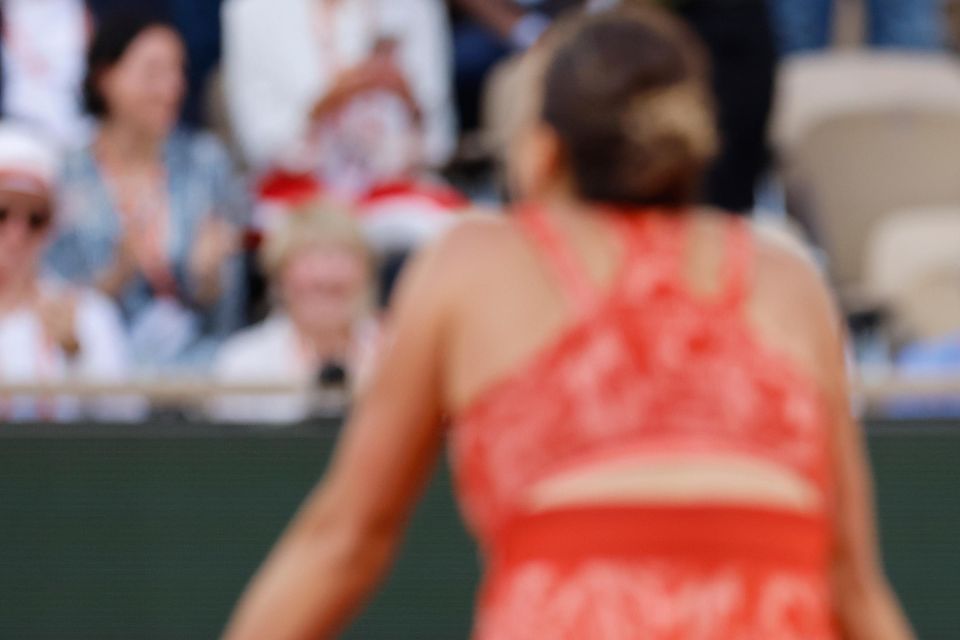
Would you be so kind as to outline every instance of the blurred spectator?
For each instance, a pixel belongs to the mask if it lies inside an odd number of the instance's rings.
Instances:
[[[455,189],[436,181],[424,179],[397,180],[376,185],[366,192],[350,199],[347,206],[358,221],[366,242],[379,264],[378,286],[381,295],[380,304],[386,307],[395,282],[409,254],[440,234],[457,220],[458,215],[470,208],[470,202]],[[286,219],[305,203],[321,198],[332,199],[332,195],[324,190],[324,186],[312,175],[275,172],[261,180],[253,213],[252,228],[255,235],[269,234],[272,229],[285,223]]]
[[[524,50],[536,43],[540,37],[549,27],[553,19],[565,11],[592,4],[598,6],[609,3],[599,3],[594,0],[453,0],[455,5],[472,15],[479,21],[501,37],[503,41],[518,50]]]
[[[67,288],[39,277],[41,258],[53,224],[54,209],[53,196],[58,160],[51,147],[26,130],[4,123],[0,127],[0,384],[58,383],[73,380],[107,383],[121,383],[129,371],[125,338],[118,312],[107,299],[92,290]],[[102,399],[86,404],[71,398],[40,400],[28,398],[0,398],[0,420],[65,420],[85,416],[102,419],[134,417],[138,410],[114,399]]]
[[[767,131],[772,106],[777,56],[767,0],[686,0],[668,3],[704,41],[712,60],[713,83],[722,142],[721,151],[706,179],[704,198],[708,203],[735,213],[750,213],[754,207],[756,184],[768,165]],[[457,4],[518,49],[533,44],[550,24],[553,15],[577,5],[598,11],[625,2],[642,4],[653,0],[542,0],[538,2],[515,0],[454,0]],[[516,89],[511,85],[508,73],[494,83],[501,81],[509,87],[501,92],[504,100],[516,101]],[[488,123],[502,133],[503,123]],[[505,111],[492,104],[492,113]]]
[[[867,40],[871,46],[919,49],[937,49],[945,44],[945,31],[943,25],[943,0],[863,0],[867,10],[868,26]],[[832,39],[833,20],[836,8],[836,0],[773,0],[772,6],[780,42],[780,48],[783,53],[790,54],[823,49],[829,45]]]
[[[376,351],[377,325],[373,317],[373,265],[360,229],[349,213],[335,209],[311,207],[289,215],[284,222],[269,232],[261,252],[261,258],[275,297],[276,309],[265,321],[231,338],[223,347],[217,358],[215,374],[220,383],[287,383],[311,388],[321,382],[335,386],[341,383],[351,390],[362,386],[368,376]],[[309,417],[312,408],[309,393],[278,398],[223,398],[214,404],[211,411],[216,419],[243,422],[297,422]]]
[[[722,142],[720,153],[706,178],[704,197],[708,203],[735,213],[749,213],[754,209],[757,183],[768,167],[769,155],[767,136],[773,103],[777,60],[774,32],[766,0],[687,0],[674,3],[675,10],[703,39],[712,58],[712,81]]]
[[[235,130],[251,165],[262,169],[279,163],[289,168],[316,170],[330,189],[356,193],[375,183],[414,171],[421,166],[440,166],[449,158],[455,144],[452,106],[449,32],[444,5],[436,0],[229,0],[224,6],[226,91]]]
[[[89,29],[89,20],[83,0],[3,0],[0,4],[0,38],[2,109],[3,116],[24,121],[63,143],[73,143],[80,139],[84,131],[80,102],[80,93]]]
[[[129,0],[87,0],[96,19],[101,22],[110,20],[114,16],[128,11],[133,3],[139,11],[150,10],[154,15],[169,19],[177,26],[185,41],[190,62],[188,70],[188,89],[182,116],[185,122],[192,125],[200,125],[203,119],[204,99],[211,73],[219,62],[221,47],[220,7],[223,0]]]
[[[206,363],[219,342],[240,324],[243,305],[242,265],[236,254],[238,235],[235,228],[241,217],[244,199],[223,146],[211,137],[175,129],[184,93],[185,55],[181,38],[169,23],[131,14],[104,23],[91,46],[85,90],[86,107],[100,124],[92,143],[69,155],[62,178],[62,229],[49,254],[51,265],[68,280],[96,285],[119,302],[131,332],[135,358],[141,367],[198,366]]]
[[[458,108],[462,129],[475,130],[480,124],[480,107],[485,80],[493,67],[512,52],[524,50],[533,44],[550,24],[553,16],[565,10],[579,6],[583,0],[528,0],[524,2],[509,0],[453,0],[454,62]]]

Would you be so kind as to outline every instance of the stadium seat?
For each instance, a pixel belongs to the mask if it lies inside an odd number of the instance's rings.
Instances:
[[[938,338],[960,330],[960,222],[960,206],[899,211],[891,214],[877,226],[868,239],[865,261],[865,284],[875,297],[891,310],[898,341],[905,342]]]
[[[777,152],[782,160],[788,161],[792,151],[812,128],[825,119],[844,114],[853,114],[876,110],[927,108],[931,110],[960,111],[960,61],[950,54],[885,51],[848,50],[794,56],[783,62],[778,75],[776,105],[771,134]]]
[[[868,237],[893,212],[933,206],[960,206],[960,105],[951,110],[901,107],[875,108],[825,118],[797,142],[784,169],[788,208],[792,214],[802,221],[826,253],[830,275],[846,302],[861,300],[864,293],[864,266]]]

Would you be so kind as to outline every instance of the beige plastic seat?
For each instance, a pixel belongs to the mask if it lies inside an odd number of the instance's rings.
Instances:
[[[840,115],[861,113],[865,111],[920,108],[937,111],[960,111],[960,61],[948,54],[897,51],[845,50],[794,56],[786,60],[780,67],[771,136],[779,156],[788,163],[792,150],[810,130],[825,119]]]
[[[893,212],[932,207],[960,207],[960,110],[936,111],[920,108],[890,108],[830,117],[813,127],[796,145],[784,174],[790,211],[806,224],[826,253],[830,275],[846,300],[856,300],[865,293],[864,270],[869,238]]]
[[[893,213],[876,227],[869,240],[865,268],[866,285],[877,295],[884,298],[896,295],[927,274],[947,268],[960,269],[960,206],[949,208],[932,208],[901,211]]]
[[[869,238],[865,264],[865,285],[892,312],[896,331],[904,341],[934,338],[960,330],[960,207],[907,210],[894,213],[879,224]]]

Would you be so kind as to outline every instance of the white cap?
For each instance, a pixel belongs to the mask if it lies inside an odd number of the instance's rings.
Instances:
[[[14,123],[0,123],[0,189],[42,195],[47,195],[54,190],[60,168],[60,155],[57,147],[40,135],[29,128]]]

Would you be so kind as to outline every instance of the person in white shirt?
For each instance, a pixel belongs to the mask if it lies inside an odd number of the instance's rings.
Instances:
[[[374,172],[402,171],[411,161],[427,167],[441,166],[450,156],[455,145],[450,31],[444,3],[433,0],[228,0],[223,7],[225,89],[234,129],[249,162],[256,168],[305,163],[305,155],[349,165],[358,154],[375,163]],[[328,166],[319,168],[337,179],[357,182],[355,166],[339,167],[339,173]],[[349,145],[330,140],[331,121],[340,118],[336,125],[350,133]],[[417,132],[412,145],[401,133],[412,124]],[[369,184],[349,184],[358,191]],[[363,147],[375,146],[375,154]]]
[[[361,229],[349,213],[334,208],[313,205],[289,214],[286,220],[268,232],[261,253],[261,260],[277,301],[277,309],[263,322],[229,339],[222,347],[216,359],[214,374],[217,382],[225,384],[286,384],[302,387],[304,392],[281,396],[244,397],[224,396],[210,404],[211,418],[219,421],[253,423],[294,423],[308,419],[315,410],[309,390],[319,385],[321,375],[333,386],[341,386],[348,395],[362,389],[375,360],[378,346],[378,326],[374,316],[373,262]]]
[[[90,33],[90,20],[84,0],[2,0],[2,30],[0,34],[0,57],[2,61],[2,112],[4,117],[28,122],[66,146],[81,142],[87,130],[81,108],[80,89],[84,74],[86,49]]]
[[[58,160],[53,148],[31,132],[12,124],[0,124],[0,390],[5,385],[55,384],[72,381],[109,384],[123,382],[128,372],[126,342],[118,312],[107,299],[91,290],[68,288],[39,277],[40,263],[54,224],[53,190]],[[0,395],[0,421],[64,421],[83,417],[98,419],[128,419],[139,417],[142,407],[138,401],[114,398],[83,402],[76,398],[60,397],[48,399]]]

